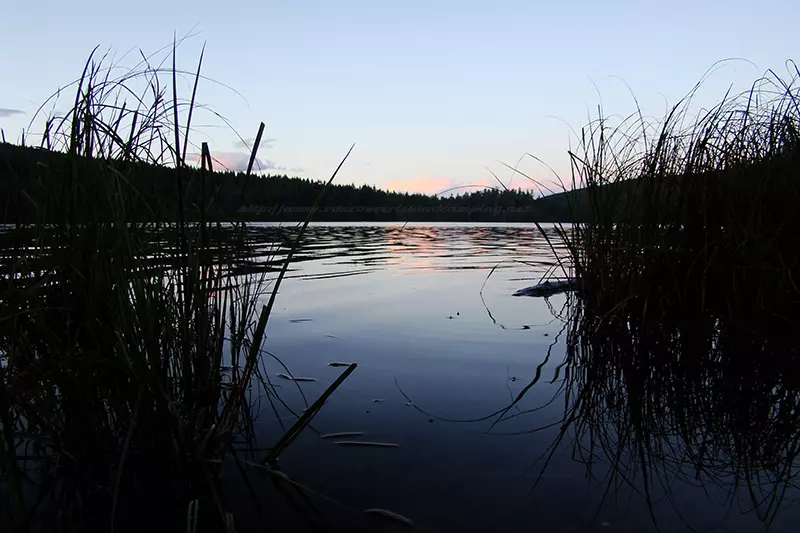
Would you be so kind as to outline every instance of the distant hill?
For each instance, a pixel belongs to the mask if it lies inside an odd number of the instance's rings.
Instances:
[[[334,184],[326,191],[324,203],[314,219],[321,221],[437,221],[567,222],[573,220],[569,204],[580,198],[580,193],[570,192],[537,198],[529,191],[487,189],[444,197],[386,191],[367,185],[362,186]],[[78,159],[81,169],[77,177],[75,167],[64,153],[0,143],[0,221],[11,222],[32,218],[57,188],[61,194],[69,179],[98,178],[111,166],[126,177],[131,211],[145,218],[154,214],[170,220],[177,215],[178,195],[178,172],[172,167]],[[286,221],[302,220],[324,188],[323,181],[279,175],[247,175],[240,172],[217,172],[207,175],[205,184],[198,169],[184,169],[180,172],[187,212],[196,214],[202,201],[219,220]]]

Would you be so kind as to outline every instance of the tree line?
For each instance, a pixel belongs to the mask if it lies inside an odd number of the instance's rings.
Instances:
[[[61,189],[72,179],[102,179],[102,173],[117,172],[127,177],[120,193],[126,195],[130,217],[173,219],[177,216],[179,202],[183,201],[191,217],[199,217],[201,213],[223,220],[268,221],[301,221],[324,191],[323,200],[314,219],[321,221],[493,221],[503,222],[570,221],[570,210],[564,194],[538,198],[532,191],[490,188],[447,195],[431,195],[388,191],[369,185],[333,184],[326,189],[323,181],[279,175],[248,175],[242,172],[222,171],[204,173],[194,168],[175,169],[170,167],[115,161],[81,161],[77,172],[74,157],[44,149],[0,144],[0,214],[4,223],[31,219],[47,201],[64,201],[64,193],[53,199],[53,189]]]

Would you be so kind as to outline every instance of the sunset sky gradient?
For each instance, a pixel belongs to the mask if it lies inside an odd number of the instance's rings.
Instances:
[[[268,142],[259,154],[263,169],[316,178],[327,178],[354,141],[357,147],[339,177],[340,182],[431,193],[462,184],[494,184],[490,169],[511,186],[526,186],[525,180],[512,174],[501,162],[514,166],[527,151],[546,161],[563,176],[567,173],[566,152],[578,129],[592,117],[601,101],[606,114],[626,115],[635,109],[632,91],[646,116],[660,117],[694,85],[715,62],[728,58],[746,58],[725,63],[704,86],[696,100],[698,106],[714,104],[730,86],[742,90],[769,68],[785,74],[785,61],[798,56],[797,22],[800,18],[800,2],[764,0],[642,2],[577,0],[572,2],[485,1],[247,1],[211,2],[206,0],[117,3],[99,0],[68,2],[48,1],[7,3],[0,16],[0,126],[8,139],[18,141],[40,103],[59,87],[77,77],[93,46],[111,47],[119,57],[138,48],[150,52],[193,30],[197,34],[179,48],[179,65],[193,70],[203,42],[207,42],[203,74],[236,90],[210,82],[201,83],[198,98],[228,118],[245,139],[254,135],[260,121],[265,121]],[[228,129],[207,127],[201,131],[217,158],[238,169],[246,151]],[[550,171],[528,158],[519,168],[552,184]],[[41,124],[34,123],[31,134],[41,133]]]

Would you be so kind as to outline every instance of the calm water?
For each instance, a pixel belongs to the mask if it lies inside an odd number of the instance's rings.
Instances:
[[[545,299],[511,297],[513,291],[535,283],[553,267],[554,256],[534,225],[340,225],[312,226],[281,290],[267,332],[266,349],[288,366],[294,375],[313,377],[317,381],[295,384],[276,376],[285,370],[274,360],[267,361],[267,374],[279,385],[282,399],[294,410],[304,409],[298,386],[311,403],[342,371],[327,364],[334,361],[358,362],[358,368],[335,393],[296,442],[281,456],[280,467],[289,477],[323,495],[306,499],[291,491],[279,493],[264,477],[253,476],[254,487],[271,517],[280,516],[286,530],[374,530],[378,526],[364,520],[359,511],[378,507],[404,515],[430,531],[656,531],[644,497],[615,477],[609,477],[607,465],[597,464],[589,478],[586,467],[563,444],[543,471],[542,455],[553,443],[557,428],[547,426],[560,420],[565,405],[562,398],[550,403],[558,383],[550,384],[565,353],[562,313],[566,298],[562,295]],[[713,530],[758,531],[763,525],[725,492],[677,482],[667,496],[653,494],[653,510],[661,531]],[[263,402],[257,426],[260,446],[271,446],[293,419],[282,405],[275,412]],[[397,448],[362,448],[339,446],[319,434],[364,431],[363,440],[396,443]],[[539,381],[503,420],[487,416],[506,406],[533,378],[550,350]],[[800,529],[799,515],[788,500],[771,530],[794,531]],[[232,483],[228,495],[233,508],[249,509],[250,499],[242,485]],[[278,228],[266,224],[253,228],[266,251],[273,248]]]

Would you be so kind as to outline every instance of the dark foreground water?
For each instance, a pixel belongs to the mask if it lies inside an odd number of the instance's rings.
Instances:
[[[553,382],[564,355],[563,294],[546,299],[511,297],[513,291],[535,283],[553,267],[554,256],[534,225],[338,225],[310,226],[306,241],[281,290],[267,332],[266,349],[297,375],[317,380],[295,384],[276,375],[285,371],[276,360],[267,360],[267,374],[280,386],[281,398],[297,412],[306,407],[297,387],[312,403],[344,369],[329,366],[330,361],[357,362],[359,367],[332,396],[312,423],[280,458],[280,468],[289,478],[315,491],[316,495],[273,484],[267,475],[249,474],[253,493],[241,482],[234,467],[226,471],[228,506],[237,513],[240,531],[264,531],[265,522],[251,505],[254,496],[274,531],[381,531],[400,526],[363,515],[364,509],[381,508],[409,517],[422,531],[630,531],[671,531],[759,531],[765,526],[749,509],[742,489],[674,480],[645,498],[638,473],[625,471],[610,476],[608,463],[596,462],[589,473],[567,438],[543,468],[564,410],[564,397],[554,396],[563,373]],[[260,446],[270,447],[294,420],[282,405],[274,412],[265,400],[256,425]],[[774,531],[800,531],[800,518],[790,492],[770,529]],[[398,444],[391,448],[350,447],[319,436],[337,432],[363,432],[362,440]],[[508,405],[533,379],[549,352],[539,380],[502,420],[491,414]],[[275,240],[276,227],[264,225],[253,230],[266,245]]]

